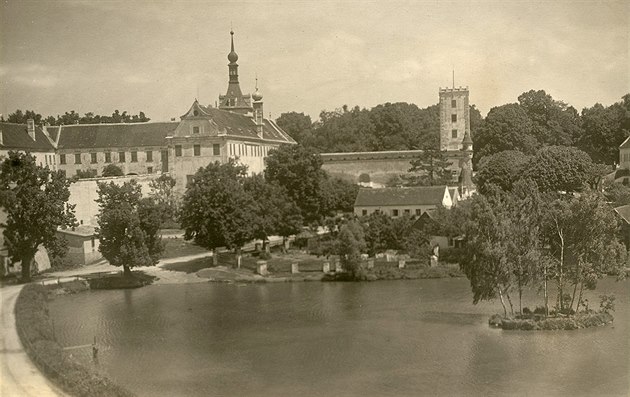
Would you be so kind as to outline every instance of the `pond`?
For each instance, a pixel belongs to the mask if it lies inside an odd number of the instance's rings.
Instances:
[[[472,305],[472,297],[467,279],[451,279],[357,283],[297,283],[237,285],[205,283],[201,284],[155,285],[133,290],[88,292],[55,298],[50,305],[57,338],[63,346],[90,344],[95,336],[100,347],[98,366],[115,381],[141,396],[325,396],[512,395],[628,395],[630,299],[629,281],[617,282],[611,278],[600,281],[597,291],[587,294],[592,306],[598,306],[600,293],[615,293],[617,299],[614,325],[575,331],[504,331],[487,326],[488,316],[502,310],[498,301]],[[93,365],[90,348],[72,350],[73,354],[89,365]],[[532,307],[542,301],[531,294],[524,302]]]

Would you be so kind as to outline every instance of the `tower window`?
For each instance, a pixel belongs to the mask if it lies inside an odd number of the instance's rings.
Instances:
[[[200,113],[196,110],[194,110],[193,113],[194,116],[198,116],[199,114]]]
[[[182,146],[180,145],[176,145],[175,148],[175,156],[177,157],[181,157],[182,155]]]
[[[452,114],[451,116],[452,122],[457,122],[457,114]]]
[[[453,129],[452,132],[452,138],[457,138],[458,134],[458,130],[457,129]]]
[[[199,134],[199,128],[198,126],[194,126],[193,129],[193,134]]]
[[[457,106],[457,102],[454,98],[451,102],[452,106],[452,108],[456,108]]]

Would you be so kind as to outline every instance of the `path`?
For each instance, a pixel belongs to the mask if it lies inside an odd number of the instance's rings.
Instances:
[[[0,396],[40,397],[57,396],[67,396],[44,377],[25,352],[17,333],[15,321],[15,303],[18,295],[23,285],[0,287],[1,310],[0,351]]]

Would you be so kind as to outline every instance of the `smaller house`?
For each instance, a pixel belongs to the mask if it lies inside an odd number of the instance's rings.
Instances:
[[[58,235],[66,239],[68,243],[68,250],[64,259],[67,263],[85,265],[94,262],[102,258],[102,255],[99,250],[99,240],[94,227],[87,225],[83,225],[69,229],[59,229],[57,232]]]
[[[394,188],[366,189],[360,189],[357,195],[354,206],[354,213],[358,216],[365,216],[375,212],[379,212],[393,217],[397,217],[406,215],[413,216],[421,216],[423,213],[432,211],[440,206],[451,208],[454,204],[453,198],[450,192],[450,188],[446,186],[424,186],[422,187]]]
[[[462,245],[463,237],[459,236],[454,238],[450,238],[441,232],[442,227],[434,218],[431,212],[425,212],[416,221],[413,226],[414,229],[422,230],[426,232],[430,235],[430,244],[432,247],[439,246],[440,250],[448,248],[460,248]]]

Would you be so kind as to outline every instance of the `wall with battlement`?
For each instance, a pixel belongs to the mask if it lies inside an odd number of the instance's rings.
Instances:
[[[96,217],[99,211],[99,207],[95,200],[98,198],[98,189],[97,182],[103,182],[107,183],[112,182],[119,185],[132,180],[136,180],[141,187],[143,196],[147,195],[150,191],[149,185],[150,181],[159,177],[161,175],[153,174],[146,175],[84,179],[80,180],[71,184],[69,189],[70,191],[70,197],[68,203],[75,205],[75,215],[78,223],[81,224],[97,226]]]
[[[403,174],[407,174],[411,166],[410,162],[421,154],[422,150],[407,150],[404,151],[362,152],[340,153],[324,153],[320,155],[323,161],[322,168],[332,176],[340,178],[354,183],[365,182],[370,182],[381,185],[385,185],[394,177]],[[462,151],[449,151],[447,154],[451,163],[450,169],[454,172],[454,182],[459,176],[459,162],[463,155]],[[369,174],[369,181],[359,180],[362,174]]]

